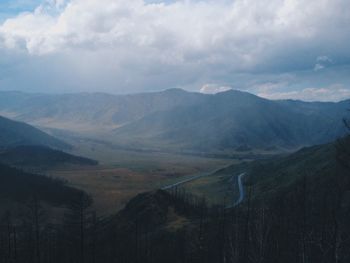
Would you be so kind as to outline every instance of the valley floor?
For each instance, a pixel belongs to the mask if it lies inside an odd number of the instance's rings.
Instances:
[[[104,215],[112,214],[119,210],[133,197],[140,193],[161,188],[162,186],[170,184],[199,173],[211,171],[239,162],[234,160],[208,158],[160,153],[146,153],[131,151],[113,150],[105,148],[95,148],[93,152],[90,147],[90,152],[85,150],[85,156],[96,159],[103,157],[105,161],[97,166],[78,166],[62,167],[44,172],[50,176],[67,180],[70,185],[83,190],[90,194],[94,200],[94,205],[99,214]]]

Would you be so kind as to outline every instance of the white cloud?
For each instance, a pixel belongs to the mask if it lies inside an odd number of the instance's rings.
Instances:
[[[262,92],[257,95],[264,97],[270,99],[292,99],[308,101],[339,101],[344,100],[350,98],[350,89],[345,88],[343,85],[338,84],[334,84],[327,87],[319,88],[307,88],[300,90],[289,91],[283,92],[277,91],[275,90],[267,92]]]
[[[206,84],[202,86],[200,90],[200,93],[207,94],[214,94],[227,91],[233,89],[229,86],[222,86],[215,84]]]
[[[323,55],[324,56],[318,56],[316,60],[316,63],[314,67],[314,71],[318,71],[321,70],[334,63],[332,59],[327,56]]]
[[[316,62],[320,62],[333,63],[332,59],[327,56],[323,55],[322,56],[318,56],[316,60],[318,61]]]
[[[282,44],[288,39],[295,41],[307,41],[318,36],[323,30],[327,30],[324,19],[337,12],[338,18],[334,23],[349,22],[349,17],[339,15],[337,5],[344,4],[344,0],[324,1],[279,0],[267,1],[240,0],[232,1],[179,1],[168,5],[160,4],[148,4],[140,0],[70,0],[66,6],[64,0],[51,0],[44,5],[40,5],[34,12],[21,14],[17,17],[7,20],[0,28],[0,34],[4,40],[3,45],[8,48],[22,47],[32,54],[43,54],[60,51],[65,49],[86,48],[100,49],[105,48],[111,48],[117,50],[121,47],[148,49],[155,49],[163,55],[172,55],[173,59],[181,60],[201,59],[210,62],[219,62],[224,59],[223,54],[233,56],[241,66],[253,66],[262,58],[265,48]]]
[[[314,70],[314,71],[318,71],[323,69],[326,67],[324,65],[317,63],[316,65],[315,63]]]

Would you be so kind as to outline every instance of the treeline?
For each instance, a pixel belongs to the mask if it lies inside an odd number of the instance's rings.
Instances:
[[[350,262],[350,232],[348,203],[344,204],[344,190],[331,185],[329,195],[324,195],[321,203],[310,196],[308,188],[311,182],[305,177],[292,192],[268,202],[258,202],[251,198],[252,193],[248,194],[246,202],[240,207],[229,209],[222,207],[208,207],[204,201],[179,190],[168,193],[161,191],[141,195],[134,199],[125,209],[115,216],[103,219],[97,217],[95,212],[90,207],[91,201],[83,197],[70,205],[59,222],[54,222],[45,215],[45,211],[36,199],[31,200],[22,217],[13,218],[8,213],[1,219],[0,240],[0,263],[20,262],[33,263],[45,262],[50,263],[76,262],[83,263],[108,262],[142,263],[146,262],[193,263],[231,262],[248,263],[258,262],[265,263],[283,262],[288,263],[318,263],[322,262],[333,263]],[[178,225],[170,217],[173,212],[177,217],[186,219]]]
[[[69,165],[96,165],[99,163],[97,161],[83,157],[72,155],[59,150],[49,148],[44,146],[36,145],[20,145],[22,146],[11,147],[0,151],[0,159],[2,163],[12,166],[25,168],[28,171],[30,167],[36,171],[40,169],[51,168],[56,166]]]
[[[41,202],[35,197],[31,198],[22,208],[19,214],[17,212],[14,217],[9,211],[2,216],[0,223],[0,263],[19,262],[38,262],[84,262],[86,244],[91,235],[87,234],[97,221],[94,213],[90,213],[86,210],[91,206],[91,199],[86,195],[82,193],[78,198],[71,202],[70,206],[65,209],[64,217],[60,218],[48,213]]]
[[[48,177],[47,176],[29,173],[0,163],[0,199],[5,199],[14,200],[19,202],[23,202],[34,195],[39,199],[57,206],[70,204],[71,200],[76,200],[81,194],[85,195],[83,192],[77,189],[66,185],[65,181]]]

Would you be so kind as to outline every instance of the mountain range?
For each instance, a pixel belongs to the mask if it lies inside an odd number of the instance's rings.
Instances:
[[[264,152],[293,150],[306,146],[330,142],[346,132],[342,124],[342,118],[346,116],[350,101],[332,102],[308,102],[289,100],[269,100],[244,92],[233,90],[212,95],[188,92],[178,89],[173,89],[160,92],[129,95],[115,95],[100,93],[86,93],[55,95],[43,94],[33,94],[18,92],[0,92],[0,113],[5,116],[20,120],[45,129],[56,129],[75,133],[83,136],[101,139],[119,145],[136,149],[146,149],[196,153],[201,152],[219,153],[236,152],[249,152],[255,150]]]

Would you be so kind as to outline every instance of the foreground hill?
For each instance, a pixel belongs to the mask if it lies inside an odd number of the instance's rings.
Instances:
[[[40,145],[60,149],[68,149],[71,147],[64,142],[41,131],[29,125],[24,123],[11,120],[0,116],[0,148],[6,148],[13,147],[21,145]]]
[[[7,221],[6,227],[0,228],[0,234],[9,238],[4,239],[0,249],[7,259],[15,258],[16,262],[46,262],[48,258],[53,262],[126,262],[183,263],[187,262],[200,263],[225,262],[260,263],[282,262],[286,263],[305,262],[313,263],[326,262],[350,262],[350,224],[349,194],[350,190],[350,140],[346,139],[336,148],[331,144],[304,149],[294,154],[267,161],[261,161],[234,166],[219,172],[220,176],[246,171],[245,187],[248,192],[243,203],[232,208],[216,207],[209,207],[203,199],[199,199],[178,189],[174,189],[167,192],[160,190],[141,194],[132,199],[119,213],[100,220],[85,202],[79,202],[68,211],[63,220],[54,223],[40,221],[40,231],[35,219],[30,223],[24,220]],[[45,243],[34,242],[33,228],[37,230],[37,236],[42,237]],[[17,244],[16,257],[14,257],[9,245]],[[13,235],[10,231],[15,228],[17,232]]]
[[[13,166],[17,167],[38,169],[43,168],[52,168],[57,166],[68,165],[98,165],[97,161],[82,157],[72,155],[58,150],[54,150],[43,146],[18,146],[16,147],[7,149],[1,152],[0,153],[0,162]]]
[[[307,148],[287,156],[281,156],[272,160],[259,161],[233,166],[225,169],[212,176],[225,178],[243,172],[247,173],[244,182],[246,193],[244,201],[238,206],[227,209],[206,207],[204,202],[175,188],[167,194],[161,191],[140,195],[134,199],[119,213],[114,222],[119,237],[125,240],[119,246],[121,252],[117,254],[122,258],[128,258],[137,262],[139,258],[147,258],[162,263],[166,258],[168,262],[287,262],[302,262],[303,256],[313,263],[324,262],[347,262],[350,258],[350,243],[348,238],[350,233],[350,137],[346,137],[339,142]],[[139,254],[133,254],[130,249],[136,237],[140,241],[139,245],[146,250],[140,250]],[[131,232],[135,234],[128,238]],[[108,240],[113,240],[110,236]]]
[[[21,203],[25,203],[35,196],[39,200],[49,203],[51,205],[57,206],[68,205],[75,200],[79,199],[81,195],[86,195],[81,191],[66,185],[61,181],[57,180],[41,175],[27,173],[0,163],[0,202],[6,201],[11,202],[15,201]],[[2,207],[0,210],[0,214],[4,212]]]
[[[285,198],[292,196],[295,191],[301,187],[307,187],[307,194],[309,198],[312,198],[317,205],[322,205],[322,198],[328,195],[332,192],[344,188],[350,193],[349,169],[350,165],[349,159],[350,137],[346,137],[336,142],[304,148],[292,154],[273,158],[269,160],[261,160],[250,162],[245,162],[238,165],[234,165],[221,170],[210,176],[218,179],[220,185],[226,185],[232,183],[231,178],[245,172],[244,182],[244,186],[246,190],[245,200],[246,202],[249,188],[256,201],[263,200],[270,202],[276,200],[276,198]],[[343,201],[346,206],[350,208],[350,195]],[[210,189],[210,185],[202,186]]]
[[[198,93],[192,93],[175,89],[160,92],[130,95],[114,95],[99,93],[89,93],[54,95],[19,93],[21,92],[2,92],[0,102],[0,112],[16,119],[47,128],[64,130],[101,140],[108,141],[115,145],[128,148],[195,153],[237,153],[254,151],[269,152],[292,150],[311,145],[330,142],[345,132],[341,122],[342,118],[346,115],[350,100],[337,103],[290,101],[273,101],[261,98],[248,93],[233,90],[213,95],[206,95]]]

